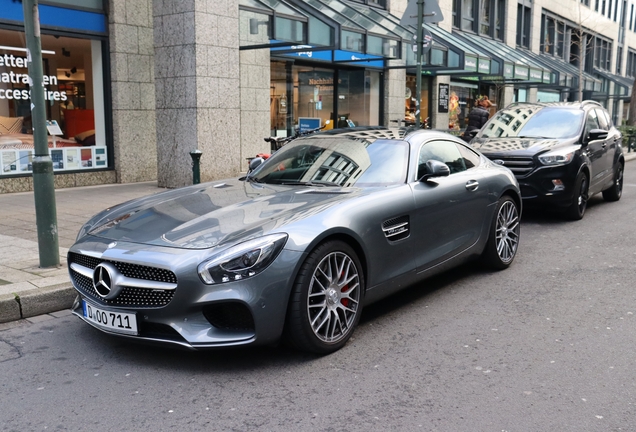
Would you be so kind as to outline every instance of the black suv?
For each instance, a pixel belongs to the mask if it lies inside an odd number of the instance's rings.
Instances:
[[[520,186],[525,207],[546,205],[563,210],[569,219],[580,220],[584,215],[589,197],[600,192],[606,201],[617,201],[621,198],[623,183],[624,158],[621,147],[622,135],[614,126],[608,113],[598,102],[585,101],[581,103],[515,103],[496,113],[475,136],[470,144],[496,163],[507,167],[515,174]]]

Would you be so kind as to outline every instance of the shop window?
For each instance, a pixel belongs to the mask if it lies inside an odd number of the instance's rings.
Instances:
[[[415,119],[416,103],[416,75],[407,75],[406,81],[405,98],[405,122],[406,126],[415,124],[416,118]],[[430,92],[429,88],[430,84],[429,80],[423,78],[421,83],[420,108],[421,117],[420,120],[422,124],[429,118],[429,104]]]
[[[338,94],[337,107],[338,115],[335,121],[335,127],[362,126],[372,126],[379,125],[379,104],[380,84],[381,78],[379,72],[360,70],[340,70],[338,73]]]
[[[73,171],[108,167],[108,153],[106,142],[102,41],[98,40],[81,39],[62,36],[41,35],[43,59],[43,83],[45,91],[45,114],[50,126],[48,141],[54,172]],[[3,42],[0,52],[0,175],[28,174],[32,172],[31,162],[34,148],[28,79],[24,36],[22,32],[0,29],[0,38]],[[2,127],[11,123],[11,128]]]

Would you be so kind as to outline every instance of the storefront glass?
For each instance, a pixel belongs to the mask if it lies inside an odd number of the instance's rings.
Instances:
[[[49,126],[48,142],[54,171],[72,171],[108,168],[108,155],[106,140],[102,42],[98,40],[83,39],[60,36],[42,35],[43,65],[43,82],[45,89],[46,118]],[[34,147],[30,103],[24,32],[0,29],[0,38],[3,42],[0,48],[0,176],[31,173]]]
[[[478,85],[469,83],[451,82],[450,86],[449,109],[449,129],[456,130],[462,130],[466,128],[470,109],[474,107],[475,100],[479,97],[479,92]]]
[[[331,120],[325,128],[374,125],[378,125],[380,117],[380,91],[381,73],[362,69],[352,70],[338,70],[299,65],[282,61],[271,61],[270,107],[272,136],[287,136],[300,124],[311,124],[317,127],[325,125],[326,121]],[[337,91],[337,101],[333,99]],[[335,86],[337,76],[337,89]]]
[[[405,98],[405,116],[404,120],[406,125],[409,126],[415,124],[416,98],[416,75],[407,75],[406,79]],[[422,124],[426,123],[430,124],[429,111],[429,93],[430,84],[428,78],[423,78],[421,86],[421,106],[420,108],[421,116],[420,120]]]

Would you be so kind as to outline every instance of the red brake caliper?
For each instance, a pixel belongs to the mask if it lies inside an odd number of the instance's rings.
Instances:
[[[342,298],[341,300],[341,304],[346,307],[350,306],[349,305],[349,299],[347,298]],[[348,285],[345,285],[341,290],[343,293],[347,291],[348,291]],[[344,272],[341,273],[341,278],[344,277]]]

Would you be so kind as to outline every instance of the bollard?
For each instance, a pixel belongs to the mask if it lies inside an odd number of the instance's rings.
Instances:
[[[192,151],[191,150],[190,155],[192,159],[193,183],[194,184],[199,184],[200,182],[200,160],[202,155],[201,151],[197,149],[197,150]]]

